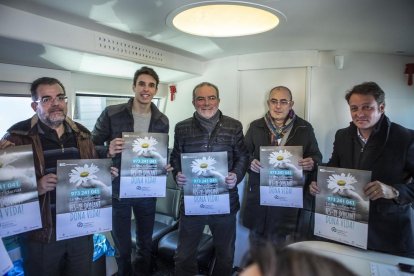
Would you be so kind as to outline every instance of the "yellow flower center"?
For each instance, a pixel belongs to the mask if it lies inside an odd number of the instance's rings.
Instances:
[[[279,157],[278,155],[276,159],[279,161],[283,160],[285,158],[283,156],[279,155]]]
[[[83,171],[85,172],[81,172],[80,175],[82,177],[87,177],[89,174],[89,172]]]
[[[140,146],[143,148],[148,148],[149,147],[149,143],[144,143]]]
[[[208,167],[208,164],[206,163],[201,163],[200,166],[200,168],[204,169]]]
[[[338,186],[345,186],[346,182],[345,180],[338,180],[337,183]]]

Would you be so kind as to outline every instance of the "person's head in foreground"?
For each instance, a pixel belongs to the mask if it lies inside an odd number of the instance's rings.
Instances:
[[[285,248],[278,252],[276,250],[272,245],[268,244],[264,246],[252,250],[247,258],[245,269],[238,275],[243,276],[305,276],[303,275],[310,276],[355,276],[355,274],[338,262],[330,258],[304,251]]]

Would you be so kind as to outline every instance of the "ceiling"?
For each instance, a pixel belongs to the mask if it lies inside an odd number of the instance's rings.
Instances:
[[[205,61],[230,56],[263,52],[312,50],[325,51],[356,51],[414,56],[414,1],[410,0],[268,0],[250,1],[278,10],[286,16],[275,29],[265,33],[243,37],[221,38],[206,38],[182,33],[165,23],[169,14],[184,5],[194,3],[194,1],[178,0],[102,0],[0,0],[1,4],[78,26],[101,31],[116,30],[121,31],[166,51],[174,52],[201,61]],[[42,50],[39,44],[0,36],[0,62],[40,67],[73,70],[71,66],[55,58],[53,62],[38,58],[38,52]],[[28,54],[22,56],[22,51]]]

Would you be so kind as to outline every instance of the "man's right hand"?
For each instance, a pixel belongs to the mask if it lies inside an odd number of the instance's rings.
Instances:
[[[125,140],[122,138],[114,138],[110,143],[107,156],[111,158],[115,157],[115,155],[122,152],[123,147],[125,143]]]
[[[0,149],[4,149],[9,147],[11,146],[15,146],[15,144],[7,140],[3,139],[1,140],[0,141]]]
[[[186,176],[180,172],[178,172],[176,178],[176,182],[178,187],[181,188],[186,184],[187,180]]]
[[[260,161],[256,159],[254,159],[251,163],[250,167],[251,171],[258,173],[260,173],[260,168],[262,168]]]
[[[312,181],[309,187],[309,191],[311,195],[315,196],[316,194],[320,193],[320,188],[318,186],[316,181]]]
[[[57,181],[57,175],[55,174],[50,173],[50,174],[45,175],[38,180],[37,182],[39,195],[43,195],[44,194],[47,192],[52,191],[55,189],[56,189]]]

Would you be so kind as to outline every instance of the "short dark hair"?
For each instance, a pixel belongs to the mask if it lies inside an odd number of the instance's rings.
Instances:
[[[193,92],[193,100],[195,100],[195,96],[196,92],[197,89],[202,87],[204,86],[208,86],[212,87],[216,90],[217,98],[217,99],[221,99],[219,97],[219,90],[217,86],[209,82],[203,82],[201,83],[200,83],[194,87]]]
[[[290,100],[293,100],[292,93],[290,89],[288,87],[284,86],[275,86],[277,87],[273,87],[269,92],[268,97],[269,100],[271,93],[275,90],[284,90],[288,91],[290,98]]]
[[[384,92],[378,84],[374,82],[365,82],[360,84],[356,85],[350,90],[346,93],[345,98],[348,103],[349,103],[350,98],[353,94],[368,95],[372,95],[375,99],[378,104],[382,104],[385,103],[385,94]]]
[[[66,93],[65,89],[63,85],[58,79],[49,77],[43,77],[36,79],[31,85],[30,89],[31,93],[31,97],[33,101],[34,101],[38,100],[37,95],[37,90],[38,86],[43,85],[51,85],[58,84],[62,89],[64,94],[66,95]]]
[[[152,76],[155,79],[156,83],[156,88],[158,88],[159,81],[159,77],[155,70],[149,67],[143,66],[135,72],[133,82],[134,87],[136,84],[137,79],[140,75],[144,74]]]

